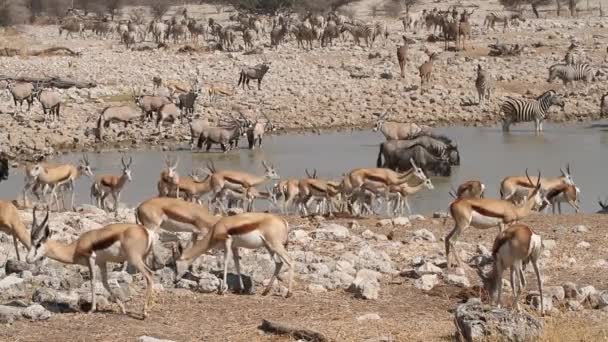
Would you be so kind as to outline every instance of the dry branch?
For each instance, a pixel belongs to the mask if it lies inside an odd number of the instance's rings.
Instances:
[[[19,82],[27,82],[37,84],[42,87],[50,87],[63,89],[76,88],[93,88],[97,86],[95,82],[81,82],[73,80],[66,79],[62,79],[58,77],[34,78],[36,77],[13,77],[4,75],[0,75],[0,80],[13,80]]]
[[[263,320],[261,325],[258,328],[265,332],[272,333],[279,335],[288,335],[296,339],[301,339],[306,341],[317,342],[329,342],[329,339],[322,334],[312,330],[295,328],[281,323],[268,321],[269,320]]]
[[[76,52],[68,48],[64,47],[54,47],[50,48],[38,51],[29,52],[28,55],[31,56],[40,56],[40,55],[44,56],[53,55],[66,54],[72,56],[80,56],[81,54],[80,52]]]

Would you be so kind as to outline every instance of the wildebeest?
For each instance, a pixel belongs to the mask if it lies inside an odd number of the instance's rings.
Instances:
[[[446,156],[448,159],[451,165],[460,165],[460,159],[459,152],[455,143],[445,136],[435,135],[428,135],[420,134],[409,140],[393,140],[381,143],[380,151],[377,161],[377,167],[386,167],[395,163],[394,159],[396,150],[410,148],[414,146],[419,145],[423,147],[436,157]],[[382,164],[382,156],[384,156],[385,161]]]
[[[395,150],[389,159],[392,162],[389,164],[385,164],[385,167],[401,172],[409,170],[412,166],[411,165],[410,158],[414,160],[416,164],[420,166],[424,171],[430,175],[447,177],[451,175],[451,167],[447,156],[436,157],[424,147],[420,145],[416,145],[409,148],[404,148]],[[381,164],[381,156],[383,153],[384,144],[380,144],[379,160]]]
[[[4,156],[0,156],[0,181],[7,180],[9,176],[9,168],[8,159]]]
[[[265,62],[267,63],[259,64],[253,67],[246,67],[241,70],[239,79],[237,87],[242,84],[244,90],[246,84],[249,90],[250,89],[249,82],[252,79],[258,81],[258,90],[261,90],[261,83],[264,76],[269,69],[271,64],[270,62]]]

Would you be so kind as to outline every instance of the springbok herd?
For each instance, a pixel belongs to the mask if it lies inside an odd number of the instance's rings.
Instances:
[[[69,244],[52,240],[48,221],[53,200],[59,211],[59,198],[70,190],[74,207],[74,184],[82,173],[94,179],[91,188],[92,201],[102,208],[117,212],[121,193],[131,178],[132,159],[123,156],[121,175],[93,175],[88,158],[85,154],[78,165],[39,163],[26,168],[26,184],[23,191],[24,203],[28,204],[27,193],[37,196],[31,231],[27,231],[14,204],[6,201],[0,202],[0,229],[13,237],[17,258],[20,258],[17,240],[28,249],[27,262],[32,263],[46,257],[65,263],[89,266],[91,282],[95,282],[95,265],[99,265],[103,286],[112,293],[107,281],[107,262],[129,262],[144,275],[147,285],[143,314],[145,318],[152,293],[153,278],[145,260],[149,253],[155,259],[154,248],[160,229],[170,232],[192,233],[191,245],[175,255],[173,264],[180,280],[197,257],[214,248],[224,249],[224,276],[218,292],[225,293],[228,260],[233,257],[241,288],[244,289],[239,263],[239,248],[257,249],[265,246],[275,263],[275,271],[263,294],[268,294],[284,263],[289,269],[287,297],[291,296],[293,275],[292,262],[287,251],[289,226],[285,218],[272,212],[274,208],[283,214],[294,213],[308,215],[312,204],[316,204],[312,215],[349,215],[354,217],[376,213],[377,205],[385,205],[387,215],[403,214],[405,206],[409,209],[408,198],[424,188],[433,189],[431,180],[412,158],[409,169],[399,172],[384,168],[358,168],[344,174],[343,179],[336,181],[320,179],[306,169],[306,178],[281,180],[277,168],[263,161],[264,175],[255,175],[244,171],[219,170],[211,163],[204,169],[198,168],[185,178],[178,174],[179,159],[165,157],[166,167],[161,171],[157,186],[159,195],[141,203],[134,212],[137,224],[117,223],[84,233],[75,241]],[[538,279],[542,299],[542,285],[537,262],[541,251],[541,238],[529,227],[519,222],[535,211],[543,211],[549,204],[561,213],[560,203],[568,203],[578,212],[580,191],[575,185],[568,166],[560,170],[562,175],[554,178],[530,177],[527,169],[524,176],[507,177],[501,181],[500,199],[484,198],[485,185],[477,180],[466,181],[451,193],[455,200],[449,206],[449,212],[454,221],[454,226],[445,239],[445,250],[449,271],[452,266],[451,253],[459,266],[463,265],[453,243],[469,226],[481,229],[499,227],[499,233],[493,245],[494,269],[489,275],[478,270],[486,287],[499,304],[503,269],[510,268],[516,275],[514,303],[515,307],[525,281],[522,268],[528,261],[532,263]],[[254,212],[253,201],[263,199],[271,203],[267,212]],[[276,182],[264,192],[258,191],[256,187],[271,182]],[[8,163],[1,164],[3,180],[8,177]],[[36,215],[42,204],[47,212],[42,220]],[[112,299],[125,311],[120,299],[112,295]],[[93,304],[91,311],[96,309],[95,293],[93,285]],[[112,208],[106,204],[109,195],[113,200]]]

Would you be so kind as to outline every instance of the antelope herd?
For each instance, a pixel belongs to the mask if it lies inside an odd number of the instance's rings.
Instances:
[[[135,223],[117,223],[86,232],[69,244],[50,239],[50,208],[54,203],[56,210],[75,209],[74,184],[84,175],[92,180],[90,191],[91,201],[100,208],[118,214],[121,194],[128,190],[133,177],[131,156],[122,156],[120,174],[96,176],[86,154],[77,165],[38,162],[25,169],[24,203],[28,204],[28,194],[34,195],[37,203],[33,208],[33,221],[29,233],[13,203],[0,200],[0,230],[12,236],[18,260],[20,258],[18,241],[28,250],[26,261],[32,263],[46,257],[65,263],[87,266],[91,275],[92,311],[96,310],[95,287],[95,266],[101,269],[101,282],[124,314],[125,307],[108,285],[107,263],[128,262],[143,274],[147,285],[142,314],[147,317],[153,290],[152,267],[145,264],[149,253],[158,264],[154,252],[161,231],[192,233],[191,244],[174,256],[172,262],[179,280],[196,258],[214,248],[224,249],[223,278],[218,291],[225,294],[228,262],[233,259],[242,290],[239,248],[255,249],[265,247],[276,267],[263,293],[269,294],[284,265],[289,268],[286,297],[293,295],[294,264],[288,252],[289,225],[283,215],[347,215],[355,217],[385,214],[389,216],[412,214],[409,201],[419,192],[435,190],[431,176],[449,177],[452,166],[461,164],[457,144],[448,137],[433,133],[426,126],[388,121],[389,111],[378,115],[373,130],[381,132],[388,140],[380,144],[376,168],[355,168],[337,179],[323,179],[314,171],[301,178],[282,179],[278,168],[270,162],[262,161],[263,172],[219,169],[212,163],[192,169],[187,177],[179,173],[179,158],[165,157],[165,168],[159,171],[158,196],[144,201],[135,210]],[[449,205],[449,213],[455,224],[444,239],[448,271],[453,267],[450,257],[463,266],[455,245],[457,238],[469,228],[485,229],[498,227],[499,231],[492,248],[493,270],[489,275],[478,269],[480,276],[493,298],[500,304],[503,271],[508,267],[518,280],[510,286],[515,290],[514,307],[518,307],[518,300],[525,282],[523,268],[528,261],[534,267],[542,300],[542,281],[538,262],[542,237],[520,222],[536,211],[544,211],[549,204],[561,214],[561,203],[567,203],[579,212],[579,193],[568,164],[559,177],[543,179],[540,170],[535,180],[525,173],[503,179],[499,190],[501,198],[487,198],[485,184],[476,179],[468,180],[451,193],[454,199]],[[207,23],[190,18],[184,11],[183,20],[154,20],[148,24],[131,21],[115,23],[106,18],[95,22],[91,29],[100,39],[107,39],[116,33],[127,47],[142,41],[150,34],[156,43],[193,41],[213,35],[223,50],[235,50],[236,32],[241,31],[247,48],[261,35],[269,33],[272,47],[278,48],[293,34],[302,48],[313,49],[315,39],[323,46],[349,32],[357,45],[363,39],[370,50],[378,37],[389,37],[385,23],[360,23],[334,13],[324,16],[279,15],[273,18],[239,15],[231,18],[239,24],[226,27],[210,19]],[[191,150],[219,145],[224,152],[237,148],[240,137],[247,136],[249,148],[261,147],[264,134],[276,130],[275,125],[263,111],[254,121],[241,112],[221,124],[213,126],[207,119],[194,119],[195,103],[203,93],[198,74],[189,84],[155,77],[151,80],[157,94],[131,96],[140,111],[128,105],[105,107],[97,118],[97,140],[104,140],[104,130],[117,121],[127,125],[136,120],[154,121],[158,131],[162,133],[165,122],[170,122],[172,135],[177,123],[189,121]],[[447,51],[451,40],[464,50],[471,37],[470,11],[434,10],[408,14],[403,19],[404,30],[424,28],[442,33]],[[550,106],[565,107],[565,99],[551,89],[534,100],[507,98],[500,108],[504,131],[516,122],[535,121],[539,133]],[[61,95],[38,84],[10,81],[8,88],[19,111],[26,100],[29,109],[37,99],[51,122],[60,120]],[[570,49],[567,63],[550,67],[549,83],[559,77],[567,87],[574,81],[592,82],[595,74],[587,63],[576,64],[575,49]],[[241,67],[237,87],[250,89],[250,80],[257,81],[258,91],[272,64],[266,60],[263,64]],[[475,84],[481,104],[491,100],[494,80],[487,67],[478,64]],[[440,58],[440,53],[427,51],[428,59],[419,68],[420,90],[425,92],[433,78],[434,63]],[[86,34],[87,26],[78,18],[60,24],[59,33],[67,32],[66,38]],[[492,28],[502,21],[505,29],[523,19],[517,16],[492,14],[486,17],[486,28]],[[408,39],[403,35],[403,44],[397,48],[397,58],[403,78],[407,61]],[[8,161],[0,157],[0,181],[8,179]],[[267,212],[255,212],[255,201],[267,201]],[[210,87],[208,95],[229,94],[220,88]],[[40,206],[46,207],[44,219],[38,220]],[[71,192],[70,206],[65,205],[65,192]],[[608,212],[608,202],[599,201],[603,212]],[[272,22],[272,30],[266,30],[267,22]],[[162,87],[168,92],[159,94]]]

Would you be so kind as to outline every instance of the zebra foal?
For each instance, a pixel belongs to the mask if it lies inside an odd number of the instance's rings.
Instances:
[[[560,106],[564,110],[565,102],[562,97],[553,90],[549,90],[535,99],[519,99],[508,97],[502,105],[501,104],[500,110],[503,116],[503,131],[509,131],[511,123],[535,121],[535,130],[537,133],[543,131],[542,123],[546,117],[549,108],[554,105]]]
[[[477,77],[475,82],[475,86],[478,93],[479,101],[479,105],[486,101],[490,100],[492,91],[494,90],[494,86],[495,82],[493,77],[486,69],[485,71],[479,63],[477,69]]]

